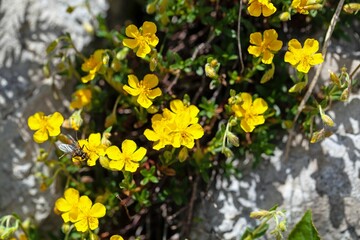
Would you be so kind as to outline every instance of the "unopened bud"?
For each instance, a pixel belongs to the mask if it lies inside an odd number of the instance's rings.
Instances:
[[[213,78],[217,77],[217,74],[214,68],[208,63],[205,66],[205,72],[206,76],[213,79]]]
[[[148,14],[152,14],[155,13],[156,9],[156,3],[154,2],[150,3],[146,6],[146,11]]]
[[[281,21],[287,21],[291,19],[291,16],[289,12],[285,12],[281,13],[279,17]]]
[[[349,91],[347,87],[346,90],[345,88],[340,97],[341,102],[342,101],[347,101],[349,97]]]
[[[239,139],[236,135],[229,131],[228,130],[226,135],[228,140],[233,146],[238,147],[239,145]]]
[[[287,230],[286,221],[284,220],[280,222],[278,226],[279,229],[283,232],[285,232]]]
[[[307,11],[312,10],[318,10],[322,8],[323,7],[322,4],[312,4],[304,6],[304,10],[309,10]]]
[[[254,211],[250,213],[250,218],[254,218],[259,219],[264,217],[268,215],[269,215],[270,212],[266,210],[260,210],[258,211]]]
[[[322,129],[319,131],[314,132],[312,137],[310,141],[311,143],[315,143],[320,141],[332,135],[332,132],[328,131],[324,129]]]
[[[329,116],[325,114],[321,114],[321,118],[324,123],[328,126],[332,127],[334,126],[334,122]]]
[[[340,79],[339,78],[334,72],[330,71],[330,79],[332,82],[333,83],[339,87],[341,87]]]

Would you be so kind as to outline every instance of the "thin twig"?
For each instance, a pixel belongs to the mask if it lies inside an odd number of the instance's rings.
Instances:
[[[240,74],[242,74],[244,70],[244,64],[242,56],[242,51],[240,37],[240,29],[241,21],[242,5],[242,0],[240,0],[239,3],[238,19],[237,32],[237,42],[239,54],[240,68]]]
[[[337,8],[331,20],[330,25],[325,36],[324,42],[322,50],[322,54],[324,57],[324,62],[318,67],[316,72],[312,80],[306,93],[299,106],[296,114],[294,118],[292,126],[288,133],[288,138],[285,151],[285,157],[284,155],[285,162],[288,158],[288,156],[291,146],[292,138],[294,137],[295,133],[295,128],[296,122],[304,108],[307,101],[311,95],[319,79],[319,77],[323,67],[323,64],[325,61],[327,49],[329,45],[330,39],[337,22],[338,22],[340,13],[344,3],[344,0],[340,0],[338,4]]]
[[[194,177],[196,178],[195,179],[193,183],[192,192],[191,197],[189,203],[188,212],[186,221],[185,226],[183,230],[183,237],[188,237],[192,221],[193,217],[193,212],[194,206],[197,196],[197,190],[199,182],[200,179],[198,175]]]

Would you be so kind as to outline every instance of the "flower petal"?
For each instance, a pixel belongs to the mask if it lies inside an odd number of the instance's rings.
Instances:
[[[260,32],[256,32],[251,34],[250,35],[250,43],[255,45],[257,46],[261,46],[263,40],[262,35]]]
[[[120,150],[117,146],[114,145],[109,147],[106,150],[106,155],[112,160],[120,160],[121,155],[121,151]]]
[[[77,231],[81,232],[85,232],[87,231],[89,227],[88,228],[88,223],[87,218],[82,218],[82,219],[74,224]]]
[[[258,98],[254,100],[252,108],[252,112],[256,114],[263,114],[268,108],[268,104],[267,106],[266,100],[265,102],[262,98]]]
[[[145,93],[140,93],[138,99],[137,97],[137,101],[142,107],[146,108],[149,108],[152,104],[152,102],[147,96]]]
[[[141,58],[144,58],[147,54],[151,52],[151,49],[149,45],[145,43],[141,43],[136,53],[137,56]]]
[[[154,74],[146,74],[143,80],[143,85],[144,83],[145,88],[150,89],[151,89],[157,86],[159,82],[158,77]]]
[[[36,143],[42,143],[48,140],[48,133],[46,129],[45,128],[41,128],[43,129],[40,129],[34,133],[33,138]]]
[[[127,161],[125,165],[125,171],[134,172],[136,171],[139,166],[139,164],[131,161]]]
[[[157,97],[162,95],[162,92],[160,88],[154,88],[156,89],[150,90],[148,92],[147,97],[150,99],[155,99]]]
[[[100,203],[96,203],[91,207],[89,215],[92,217],[96,218],[100,218],[105,216],[106,212],[106,209],[104,205]]]
[[[138,29],[135,25],[131,24],[132,25],[127,26],[125,30],[125,32],[126,36],[134,38],[138,38],[136,37],[140,36],[140,33]]]
[[[241,97],[243,101],[243,104],[242,102],[241,106],[246,112],[249,108],[250,110],[250,108],[252,104],[252,96],[248,93],[241,93]]]
[[[44,113],[42,112],[38,112],[28,118],[28,125],[31,130],[37,130],[41,128],[42,126],[42,120],[44,116]]]
[[[141,161],[143,159],[146,154],[147,150],[145,148],[141,147],[135,151],[131,156],[131,160],[134,161]]]
[[[96,230],[94,229],[98,228],[99,222],[98,218],[93,217],[89,217],[88,219],[88,223],[89,227],[91,230]]]
[[[142,30],[143,34],[155,34],[157,30],[157,28],[155,24],[153,22],[145,21],[142,26]]]
[[[123,39],[123,45],[132,49],[136,48],[140,43],[139,40],[135,39]]]
[[[137,147],[136,143],[132,140],[127,139],[122,142],[121,150],[122,149],[124,155],[126,156],[130,156],[135,152]]]
[[[119,159],[121,160],[116,161],[118,160],[113,160],[109,162],[109,167],[112,169],[120,171],[123,169],[125,162],[123,159]]]

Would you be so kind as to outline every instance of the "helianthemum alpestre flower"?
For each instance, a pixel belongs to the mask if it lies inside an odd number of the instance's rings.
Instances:
[[[78,140],[79,145],[81,148],[87,155],[88,156],[87,163],[88,166],[94,166],[99,158],[100,157],[105,155],[105,150],[107,146],[103,144],[101,138],[101,134],[99,133],[91,133],[88,139],[82,139]]]
[[[259,17],[261,14],[266,17],[270,16],[274,13],[276,12],[276,7],[272,4],[270,0],[250,0],[248,3],[248,7],[247,9],[250,15],[252,16]]]
[[[127,171],[131,172],[135,172],[139,166],[139,162],[143,159],[146,154],[146,149],[142,147],[138,148],[135,142],[131,140],[125,139],[127,140],[124,140],[121,147],[122,151],[116,146],[111,146],[106,149],[106,154],[110,160],[109,163],[109,168],[114,170],[118,170],[120,171],[124,169]]]
[[[56,210],[60,212],[63,219],[65,223],[70,221],[73,222],[77,220],[78,214],[79,194],[79,193],[76,189],[72,188],[67,188],[64,193],[64,197],[59,198],[55,203],[55,206]]]
[[[258,98],[253,101],[252,100],[252,96],[248,93],[241,93],[241,96],[242,102],[238,104],[233,105],[231,108],[234,112],[237,117],[241,118],[241,122],[240,125],[242,129],[246,132],[252,132],[258,124],[259,125],[264,124],[265,120],[263,114],[268,108],[267,104],[262,98]]]
[[[72,94],[72,101],[70,104],[70,108],[73,109],[78,109],[82,108],[87,105],[91,102],[92,94],[92,93],[91,89],[85,88],[81,88],[83,89],[79,89]]]
[[[42,143],[46,141],[47,141],[49,136],[57,136],[61,133],[60,128],[64,120],[63,116],[58,112],[56,112],[52,114],[47,116],[42,112],[38,112],[28,118],[28,125],[30,129],[36,131],[33,136],[34,141],[38,143]]]
[[[319,49],[319,44],[317,40],[313,39],[306,39],[303,49],[299,41],[295,39],[291,39],[288,44],[288,50],[285,54],[284,61],[289,63],[296,68],[299,72],[308,73],[308,72],[312,66],[322,63],[324,61],[323,57],[321,53],[316,53]]]
[[[261,61],[265,64],[271,64],[273,60],[274,54],[276,52],[280,50],[283,44],[281,40],[277,40],[278,35],[276,31],[274,29],[270,29],[264,31],[263,35],[259,32],[252,33],[250,36],[250,43],[254,45],[252,45],[248,47],[248,52],[256,57],[261,57]]]
[[[94,79],[96,74],[101,70],[102,66],[107,64],[109,59],[107,55],[106,57],[105,50],[101,49],[100,50],[96,50],[93,55],[90,56],[82,65],[82,67],[81,67],[84,72],[88,72],[88,75],[81,78],[81,82],[86,83]]]
[[[199,109],[195,105],[185,106],[181,100],[173,100],[170,104],[170,110],[166,108],[164,109],[163,114],[157,114],[152,117],[152,129],[146,129],[144,133],[147,139],[154,142],[153,148],[157,150],[161,149],[167,145],[171,145],[176,148],[179,148],[180,146],[184,146],[188,148],[193,148],[195,143],[194,141],[201,138],[204,134],[204,130],[198,122],[197,114],[199,113]]]
[[[298,13],[303,14],[309,14],[309,10],[316,10],[322,8],[322,4],[320,4],[321,0],[293,0],[291,6],[291,8],[295,9]]]
[[[151,47],[156,47],[159,41],[158,37],[155,34],[157,30],[157,28],[155,24],[151,22],[145,21],[140,29],[139,29],[134,25],[132,24],[127,27],[126,28],[125,32],[127,37],[129,37],[132,39],[124,39],[123,42],[124,46],[128,47],[136,51],[136,55],[139,57],[143,58],[148,54],[151,52]]]
[[[106,209],[104,205],[100,203],[96,203],[93,205],[91,200],[86,196],[81,196],[78,203],[78,216],[74,224],[77,231],[81,232],[85,232],[89,230],[93,230],[97,228],[98,228],[99,222],[98,218],[104,217],[106,213]]]
[[[159,81],[157,76],[153,74],[148,74],[146,75],[145,75],[144,79],[140,81],[138,79],[135,75],[128,75],[128,84],[130,85],[124,85],[123,88],[126,92],[133,96],[138,96],[137,101],[141,106],[145,108],[149,108],[152,104],[152,100],[161,95],[162,93],[161,89],[159,87],[155,87],[158,85]]]

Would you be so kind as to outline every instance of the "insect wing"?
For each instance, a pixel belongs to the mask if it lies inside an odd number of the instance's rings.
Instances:
[[[59,150],[60,150],[65,153],[73,153],[76,149],[76,147],[70,144],[67,144],[56,142],[56,144]]]

